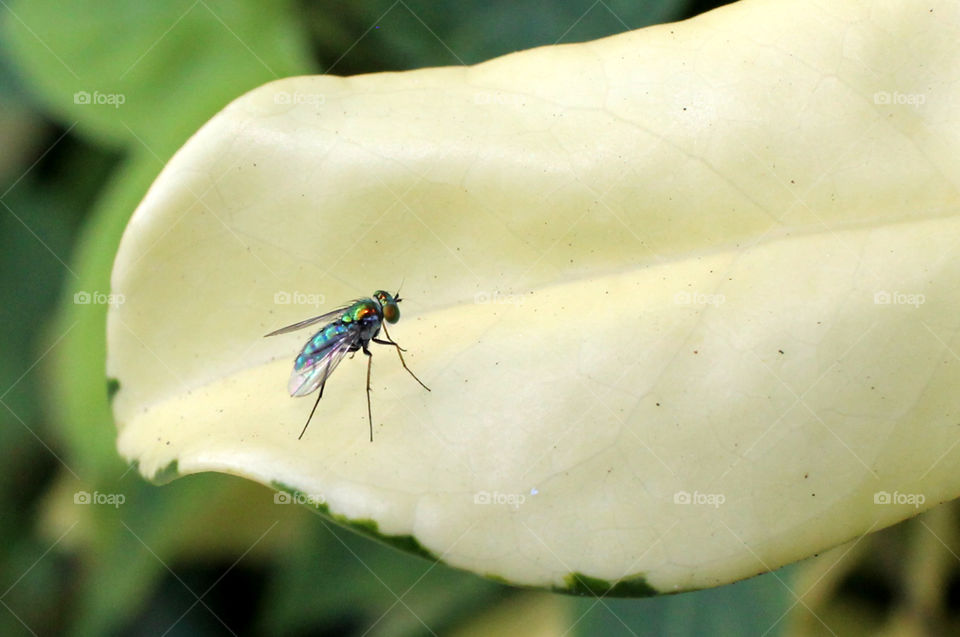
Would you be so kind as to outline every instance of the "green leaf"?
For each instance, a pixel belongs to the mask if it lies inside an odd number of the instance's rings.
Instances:
[[[313,532],[293,550],[279,557],[275,574],[268,586],[264,602],[264,611],[258,621],[263,632],[297,633],[311,627],[348,622],[367,628],[374,635],[422,634],[424,623],[437,634],[449,634],[446,625],[504,596],[508,591],[501,586],[379,546],[322,520],[312,520]],[[397,603],[397,596],[402,596],[402,604]]]
[[[269,84],[239,98],[202,128],[166,167],[128,225],[114,268],[112,287],[126,302],[109,310],[107,373],[120,383],[113,404],[121,450],[149,478],[175,462],[179,474],[219,470],[291,489],[336,518],[417,548],[451,565],[516,584],[587,593],[642,594],[676,592],[724,584],[778,567],[958,496],[960,342],[958,267],[951,256],[960,235],[957,195],[958,96],[949,5],[899,6],[786,2],[739,3],[683,23],[645,29],[584,44],[538,48],[470,67],[360,76],[291,78]],[[428,394],[406,374],[389,347],[373,346],[374,441],[367,442],[364,356],[340,364],[302,441],[297,439],[312,403],[286,395],[291,363],[309,332],[264,339],[263,334],[403,281],[403,318],[389,334],[407,349],[406,362],[433,390]]]
[[[784,634],[783,625],[787,612],[798,603],[795,599],[804,590],[793,591],[794,583],[790,571],[793,567],[721,588],[694,592],[688,595],[666,596],[657,599],[641,600],[604,599],[600,604],[594,599],[577,600],[570,610],[570,623],[576,622],[577,634],[584,635],[626,636],[643,637],[669,634],[676,637],[694,637],[700,635],[728,636]]]
[[[58,344],[51,355],[48,376],[56,390],[57,399],[46,406],[59,439],[67,447],[70,469],[92,482],[122,472],[124,468],[116,457],[105,367],[102,355],[106,347],[104,328],[110,291],[109,274],[112,262],[111,253],[118,244],[129,217],[129,211],[143,195],[157,169],[157,160],[144,151],[131,156],[114,173],[77,241],[71,267],[75,273],[64,290],[61,309],[48,332],[47,341]]]
[[[78,130],[108,143],[142,143],[163,157],[161,144],[181,141],[234,96],[267,80],[303,72],[310,67],[306,47],[298,26],[292,1],[266,4],[249,0],[221,4],[181,0],[152,3],[132,3],[119,0],[32,0],[11,2],[3,24],[4,38],[13,58],[32,81],[48,109],[67,122],[78,122]]]
[[[233,481],[202,479],[189,488],[147,497],[153,487],[145,484],[117,457],[115,430],[108,400],[118,386],[105,378],[105,320],[111,267],[120,238],[131,214],[166,161],[193,130],[238,93],[277,76],[308,71],[303,41],[289,2],[265,8],[251,1],[225,6],[175,3],[135,6],[124,3],[12,3],[3,14],[4,44],[16,62],[25,88],[69,124],[68,133],[81,132],[100,141],[129,145],[123,160],[102,191],[70,255],[60,238],[70,236],[69,227],[55,228],[49,205],[20,210],[14,193],[5,200],[70,269],[58,314],[44,332],[40,347],[15,372],[18,376],[43,353],[34,375],[41,376],[51,398],[41,402],[57,440],[44,440],[66,467],[44,503],[44,552],[58,537],[66,537],[61,546],[73,545],[83,581],[95,584],[82,587],[70,616],[77,633],[103,634],[119,628],[138,610],[151,586],[166,572],[162,565],[189,547],[200,547],[207,559],[228,547],[240,555],[264,530],[261,519],[254,517],[225,518],[223,510],[242,502],[245,517],[252,513],[244,490]],[[57,168],[70,185],[67,209],[79,215],[88,205],[90,186],[100,186],[101,158],[95,147],[85,147],[84,162]],[[122,494],[127,504],[121,509],[75,505],[74,492]],[[44,251],[41,263],[19,271],[24,287],[36,295],[36,279],[45,269],[63,267]],[[76,104],[72,97],[76,91],[123,94],[123,105]],[[206,513],[228,528],[217,528],[214,541],[205,540],[212,527]],[[114,586],[94,585],[107,580]]]

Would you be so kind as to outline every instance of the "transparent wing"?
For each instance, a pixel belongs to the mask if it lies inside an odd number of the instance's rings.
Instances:
[[[344,357],[358,341],[359,330],[350,330],[330,342],[323,352],[310,364],[298,370],[294,369],[291,374],[288,384],[288,390],[291,396],[296,397],[307,395],[316,390],[332,373]]]
[[[292,332],[320,322],[329,322],[337,318],[348,308],[361,299],[357,299],[341,306],[321,315],[310,318],[300,322],[283,327],[267,334],[263,337],[267,337]]]

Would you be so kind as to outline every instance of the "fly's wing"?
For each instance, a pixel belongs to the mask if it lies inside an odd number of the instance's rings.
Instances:
[[[308,395],[319,387],[332,373],[344,357],[358,341],[359,327],[356,327],[331,340],[325,349],[309,363],[299,370],[295,368],[292,372],[288,384],[288,390],[291,396],[296,397]]]
[[[288,333],[301,329],[320,322],[330,322],[338,317],[348,308],[361,299],[358,299],[341,306],[326,313],[284,327],[276,330],[265,335],[266,337]]]

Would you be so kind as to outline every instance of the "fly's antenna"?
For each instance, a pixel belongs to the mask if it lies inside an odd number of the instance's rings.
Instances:
[[[394,301],[399,302],[402,300],[400,296],[400,290],[405,280],[405,276],[401,281],[401,283],[398,287],[397,291],[394,296]]]

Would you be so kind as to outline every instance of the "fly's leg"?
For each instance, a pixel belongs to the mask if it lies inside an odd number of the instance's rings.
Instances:
[[[407,366],[401,352],[405,350],[392,340],[386,328],[386,323],[384,322],[382,326],[387,337],[387,340],[381,340],[376,338],[370,339],[379,344],[391,345],[395,347],[403,367],[422,387],[428,391],[431,391]]]
[[[312,418],[322,396],[326,381],[324,380],[320,387],[318,396],[316,401],[305,424],[303,429],[298,439],[302,439],[303,436]]]
[[[372,354],[367,347],[365,343],[362,349],[364,353],[368,358],[367,382],[366,387],[366,391],[368,407],[368,419],[370,431],[370,441],[373,442],[372,419],[372,414],[370,393],[371,391],[370,380],[371,376]]]
[[[298,439],[299,441],[303,436],[313,416],[322,396],[326,381],[329,376],[330,368],[329,370],[330,361],[328,358],[323,381],[320,387],[317,399],[311,411]]]

